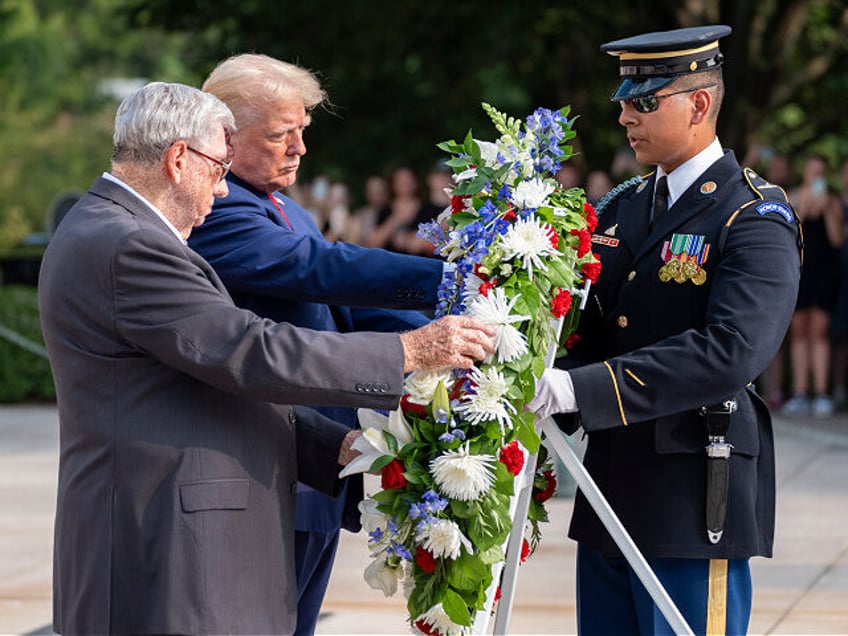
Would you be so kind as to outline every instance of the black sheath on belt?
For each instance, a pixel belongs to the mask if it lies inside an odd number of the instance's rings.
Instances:
[[[720,404],[701,408],[701,414],[704,418],[708,433],[709,443],[706,447],[707,459],[706,514],[706,528],[709,541],[714,544],[719,542],[723,534],[726,516],[730,461],[732,445],[726,442],[725,436],[729,427],[731,413],[737,409],[736,399],[730,399]]]

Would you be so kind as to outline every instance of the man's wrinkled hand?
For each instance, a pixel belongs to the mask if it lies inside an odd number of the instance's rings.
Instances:
[[[357,457],[362,454],[359,451],[352,448],[353,442],[363,434],[361,430],[355,429],[348,432],[342,442],[338,458],[338,464],[342,466],[346,466]]]
[[[470,368],[476,360],[481,360],[494,351],[494,337],[496,333],[493,328],[467,316],[447,316],[414,330],[400,335],[404,350],[405,364],[403,369],[407,372],[417,370],[432,370],[448,368]]]

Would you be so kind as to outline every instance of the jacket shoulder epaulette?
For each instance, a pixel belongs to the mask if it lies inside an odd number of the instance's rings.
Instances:
[[[595,206],[595,212],[599,217],[603,212],[614,200],[633,187],[642,183],[647,177],[636,176],[616,186],[603,197],[599,201]]]
[[[744,167],[743,172],[746,182],[755,195],[762,200],[774,200],[788,204],[788,197],[785,191],[779,186],[769,182],[756,173],[752,168]]]

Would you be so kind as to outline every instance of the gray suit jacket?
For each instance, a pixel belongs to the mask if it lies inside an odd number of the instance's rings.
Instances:
[[[340,441],[349,430],[304,407],[293,410],[281,403],[395,408],[402,392],[403,349],[397,334],[335,334],[280,325],[235,307],[213,269],[181,241],[139,199],[110,181],[100,178],[62,221],[44,256],[38,290],[42,325],[56,385],[60,422],[60,455],[54,562],[54,629],[61,633],[290,633],[294,630],[296,605],[293,546],[294,493],[298,479],[330,494],[339,488],[336,462]]]

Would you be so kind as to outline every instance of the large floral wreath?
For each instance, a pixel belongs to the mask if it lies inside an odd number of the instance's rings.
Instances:
[[[538,109],[522,122],[482,104],[501,136],[495,142],[477,141],[469,133],[462,143],[447,141],[437,146],[453,156],[447,163],[455,171],[451,204],[434,222],[422,225],[419,234],[434,243],[437,254],[456,265],[440,286],[437,315],[464,314],[496,327],[496,353],[474,369],[410,374],[400,408],[387,417],[372,411],[359,411],[364,434],[353,446],[363,453],[342,472],[380,471],[382,489],[359,504],[373,560],[364,573],[368,584],[392,596],[400,583],[406,595],[410,623],[424,634],[468,634],[477,611],[483,610],[493,578],[493,566],[505,560],[504,546],[513,525],[509,510],[516,476],[522,471],[526,458],[539,454],[522,560],[539,544],[538,522],[548,520],[543,503],[554,493],[556,482],[531,413],[523,408],[534,397],[535,379],[544,371],[546,354],[558,344],[561,354],[574,342],[581,298],[600,272],[600,262],[591,249],[591,234],[598,221],[581,188],[561,189],[554,177],[562,162],[572,156],[573,123],[568,106],[556,111]]]

